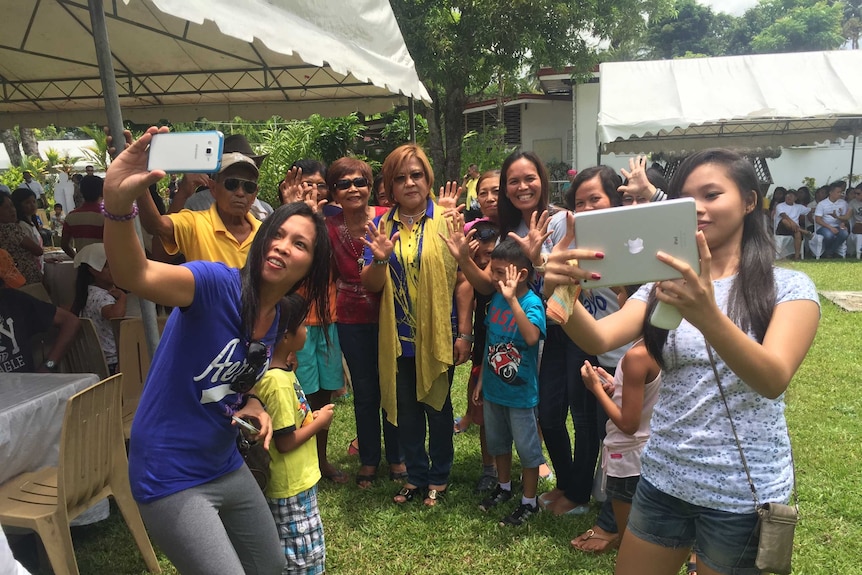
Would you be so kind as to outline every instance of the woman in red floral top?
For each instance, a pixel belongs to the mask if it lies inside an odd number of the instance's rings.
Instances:
[[[359,279],[363,264],[364,245],[361,238],[365,237],[367,223],[389,208],[368,206],[373,175],[368,164],[357,159],[345,157],[333,162],[327,170],[326,181],[332,200],[341,206],[343,212],[327,217],[327,226],[332,246],[334,279],[337,288],[336,307],[338,338],[351,375],[354,394],[354,406],[361,467],[356,475],[356,483],[361,488],[367,488],[373,482],[382,455],[381,444],[381,413],[378,371],[378,328],[380,293],[367,292]],[[407,472],[398,446],[397,429],[387,421],[384,413],[382,418],[383,442],[391,479],[403,479]]]

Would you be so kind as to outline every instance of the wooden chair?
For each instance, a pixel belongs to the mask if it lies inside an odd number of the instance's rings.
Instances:
[[[160,573],[160,568],[136,504],[132,497],[128,474],[128,465],[122,433],[121,416],[122,375],[118,374],[71,397],[67,402],[62,429],[58,466],[19,475],[0,486],[0,524],[35,530],[43,543],[55,575],[79,575],[68,522],[108,495],[113,496],[151,573]]]
[[[104,354],[93,322],[88,318],[79,318],[81,325],[79,331],[61,362],[61,370],[65,373],[95,373],[102,379],[107,379],[110,375]]]

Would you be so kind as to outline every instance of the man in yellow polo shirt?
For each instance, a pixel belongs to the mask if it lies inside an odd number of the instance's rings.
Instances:
[[[141,223],[148,232],[160,238],[167,253],[172,256],[182,251],[187,260],[221,261],[230,266],[240,268],[244,266],[249,249],[261,222],[248,213],[257,195],[258,168],[252,159],[237,152],[223,154],[221,168],[215,180],[209,180],[209,187],[216,201],[206,211],[193,211],[185,209],[177,213],[160,216],[148,194],[139,198]]]

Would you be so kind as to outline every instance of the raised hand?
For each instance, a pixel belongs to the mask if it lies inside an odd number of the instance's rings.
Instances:
[[[279,187],[279,194],[282,205],[300,201],[305,201],[304,187],[302,183],[302,169],[298,167],[293,167],[287,171],[283,180]]]
[[[367,235],[369,239],[365,237],[359,239],[368,247],[369,247],[375,260],[389,260],[394,248],[394,243],[400,235],[398,231],[390,238],[383,228],[378,228],[373,221],[367,223]]]
[[[649,182],[646,173],[646,156],[639,155],[635,158],[629,158],[629,171],[622,169],[620,171],[627,180],[627,184],[619,186],[617,190],[621,195],[627,193],[633,196],[644,200],[649,201],[655,193],[656,188]]]
[[[499,289],[502,296],[508,301],[510,301],[517,298],[516,294],[518,285],[519,272],[517,267],[510,263],[506,268],[506,276],[504,281],[498,281]]]
[[[545,263],[544,288],[546,295],[553,293],[554,288],[559,285],[573,284],[580,283],[580,279],[600,279],[600,277],[580,267],[578,261],[583,260],[602,259],[604,254],[592,250],[570,249],[569,247],[575,240],[574,229],[576,217],[569,212],[566,219],[566,234],[558,244],[554,246]]]
[[[165,172],[161,170],[148,171],[147,167],[148,159],[148,147],[154,134],[169,132],[167,127],[158,128],[151,127],[137,140],[133,142],[131,133],[127,130],[123,134],[126,147],[112,162],[106,174],[104,185],[104,200],[106,209],[111,213],[124,214],[128,213],[133,201],[142,194],[147,193],[147,187],[165,177]]]
[[[445,186],[440,187],[437,205],[445,209],[447,216],[449,211],[454,210],[461,211],[465,208],[465,204],[457,205],[457,201],[463,191],[463,188],[459,186],[457,182],[453,181],[448,181]]]
[[[441,238],[446,244],[453,258],[460,263],[465,261],[471,257],[470,252],[470,241],[475,233],[472,229],[466,237],[463,231],[464,226],[463,215],[455,211],[446,221],[448,230],[448,236],[439,233]]]
[[[526,236],[522,237],[513,232],[509,232],[508,236],[516,241],[527,256],[536,266],[541,258],[541,249],[545,241],[552,233],[548,231],[549,217],[546,209],[539,217],[535,211],[531,216],[529,226],[529,230]]]
[[[711,275],[711,254],[704,235],[702,231],[698,231],[696,235],[700,260],[700,274],[696,273],[690,265],[663,252],[658,252],[657,258],[682,274],[682,279],[661,281],[656,283],[656,296],[658,300],[675,306],[687,321],[702,331],[704,327],[715,321],[717,317],[723,314],[716,305]]]

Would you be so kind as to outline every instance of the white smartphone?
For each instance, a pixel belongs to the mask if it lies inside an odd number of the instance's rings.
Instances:
[[[223,149],[224,135],[219,131],[160,133],[153,136],[149,147],[148,170],[159,169],[169,173],[215,173],[219,171]]]
[[[238,417],[235,415],[231,417],[238,425],[250,433],[255,435],[260,433],[260,430],[245,420]]]

